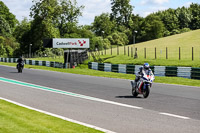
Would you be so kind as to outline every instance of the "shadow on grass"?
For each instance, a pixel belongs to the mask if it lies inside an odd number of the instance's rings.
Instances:
[[[102,58],[102,60],[103,62],[108,59],[116,57],[117,56],[112,56],[110,57]]]

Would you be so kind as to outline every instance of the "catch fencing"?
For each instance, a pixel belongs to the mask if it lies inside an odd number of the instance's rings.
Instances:
[[[119,46],[113,48],[113,46],[112,46],[108,49],[100,50],[96,49],[96,51],[91,51],[89,52],[90,56],[92,53],[98,53],[98,55],[122,55],[135,58],[142,59],[153,59],[178,60],[200,60],[200,46],[190,47],[192,46],[182,47],[146,47],[140,46],[142,47],[137,47],[134,45],[128,45],[124,46],[119,47]]]
[[[155,76],[165,76],[176,77],[180,77],[192,79],[199,79],[200,81],[200,68],[187,67],[183,67],[165,66],[150,66]],[[121,73],[130,74],[137,74],[141,66],[139,65],[131,65],[117,64],[101,63],[93,62],[89,62],[88,64],[88,68],[90,69],[102,71],[111,72]]]

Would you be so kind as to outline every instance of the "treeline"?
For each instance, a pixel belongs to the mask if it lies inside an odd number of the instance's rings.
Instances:
[[[31,48],[33,53],[51,55],[62,52],[64,49],[55,49],[43,48],[43,44],[42,40],[46,38],[90,38],[91,50],[108,48],[112,45],[127,45],[136,42],[141,42],[190,31],[191,30],[200,29],[200,5],[193,3],[187,8],[185,7],[174,9],[170,9],[153,13],[144,18],[138,15],[133,14],[134,7],[130,5],[130,0],[111,0],[111,13],[103,13],[99,16],[95,16],[94,21],[91,25],[86,25],[82,26],[78,25],[78,19],[82,14],[83,9],[84,11],[84,6],[78,6],[76,0],[33,0],[33,6],[32,4],[30,15],[32,19],[28,21],[25,17],[23,21],[19,22],[9,10],[1,0],[0,3],[0,56],[7,57],[18,56],[22,54],[28,54],[30,45],[32,44]]]

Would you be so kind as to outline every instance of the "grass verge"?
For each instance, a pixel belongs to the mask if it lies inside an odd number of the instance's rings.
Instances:
[[[102,132],[91,128],[90,128],[77,124],[70,122],[54,117],[45,114],[32,110],[30,110],[8,102],[3,100],[0,100],[0,132],[3,133],[32,133],[30,132],[39,133],[78,133],[82,132],[87,133],[99,133]]]

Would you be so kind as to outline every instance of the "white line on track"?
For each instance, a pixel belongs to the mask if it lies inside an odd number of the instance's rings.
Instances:
[[[131,108],[138,109],[143,109],[142,107],[134,106],[126,104],[116,102],[102,99],[88,96],[79,94],[66,91],[64,91],[57,89],[47,87],[34,84],[20,81],[6,78],[0,77],[0,81],[12,84],[14,84],[27,87],[36,89],[40,90],[47,91],[55,93],[57,93],[70,96],[75,97],[76,97],[89,100],[99,102],[110,104],[116,105],[119,106]]]
[[[182,116],[168,113],[167,113],[162,112],[158,114],[174,117],[184,119],[191,119],[188,117]]]
[[[24,107],[28,109],[29,109],[43,113],[48,115],[62,119],[67,121],[79,124],[87,127],[102,131],[108,133],[115,133],[115,132],[105,129],[92,125],[88,124],[78,121],[68,118],[55,114],[45,111],[41,110],[31,107],[27,106],[17,102],[10,100],[0,97],[0,99],[11,103],[15,104],[19,106]]]

